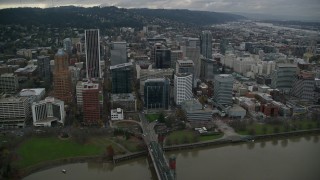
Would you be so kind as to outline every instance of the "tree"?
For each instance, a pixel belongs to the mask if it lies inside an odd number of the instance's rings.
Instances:
[[[108,145],[110,146],[107,146],[106,151],[107,149],[107,156],[113,158],[113,157],[115,154],[114,150],[112,145]]]
[[[164,112],[161,112],[158,117],[158,121],[161,123],[165,123],[165,119]]]
[[[181,121],[186,121],[187,119],[187,117],[185,113],[182,109],[177,109],[176,111],[176,115],[177,119],[179,119]]]
[[[202,95],[199,99],[199,101],[202,105],[202,109],[204,109],[204,106],[207,101],[207,98],[206,97]]]

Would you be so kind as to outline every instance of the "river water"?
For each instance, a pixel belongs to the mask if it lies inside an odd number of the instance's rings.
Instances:
[[[218,147],[209,147],[201,149],[194,149],[176,152],[168,152],[167,156],[175,155],[177,159],[177,165],[176,176],[178,180],[210,180],[214,179],[223,180],[314,180],[320,180],[320,134],[314,136],[294,137],[287,139],[273,140],[250,143],[237,144]],[[64,165],[34,173],[24,178],[24,180],[71,180],[105,179],[114,180],[143,180],[156,179],[149,167],[148,162],[146,158],[142,158],[120,163],[115,166],[109,163],[80,163]],[[60,171],[65,168],[68,172],[65,174]]]

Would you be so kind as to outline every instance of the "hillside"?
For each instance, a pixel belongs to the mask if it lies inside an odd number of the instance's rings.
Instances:
[[[66,25],[70,27],[97,28],[105,28],[127,26],[140,28],[146,24],[159,24],[163,23],[166,24],[171,23],[175,24],[196,25],[200,26],[239,20],[245,18],[242,16],[226,13],[221,13],[201,11],[180,10],[152,9],[126,9],[114,7],[96,7],[88,8],[68,6],[66,7],[60,7],[43,9],[37,8],[17,8],[0,10],[0,24],[6,25],[9,24],[34,25],[40,26],[41,25],[51,25],[54,27],[65,27]]]

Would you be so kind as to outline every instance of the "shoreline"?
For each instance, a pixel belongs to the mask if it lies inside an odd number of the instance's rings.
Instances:
[[[230,145],[236,143],[245,143],[252,139],[255,140],[263,140],[284,138],[314,134],[320,134],[320,128],[316,129],[304,130],[288,132],[274,134],[258,135],[253,136],[249,135],[244,135],[242,139],[237,140],[223,139],[218,139],[210,141],[199,142],[195,143],[175,145],[171,146],[164,146],[163,149],[165,152],[182,150],[187,149],[192,149],[211,146],[213,147],[216,146]],[[82,163],[91,161],[109,163],[114,163],[114,164],[125,161],[141,157],[147,154],[144,150],[140,152],[132,153],[125,155],[120,155],[114,157],[113,160],[108,160],[101,155],[93,156],[87,156],[73,157],[54,160],[42,162],[37,164],[20,170],[20,178],[24,178],[31,174],[44,170],[58,166],[66,164],[78,163]]]

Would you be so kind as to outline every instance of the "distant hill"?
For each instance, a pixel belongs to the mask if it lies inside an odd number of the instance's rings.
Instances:
[[[48,8],[45,9],[35,8],[20,8],[4,9],[0,10],[0,24],[7,24],[35,25],[39,26],[44,25],[51,25],[54,27],[63,27],[67,26],[72,27],[95,28],[106,28],[126,26],[135,27],[141,27],[146,24],[158,24],[165,23],[163,24],[173,23],[189,25],[196,25],[201,26],[227,22],[230,21],[236,21],[244,18],[243,16],[226,13],[222,13],[201,11],[179,10],[173,9],[174,10],[160,9],[128,9],[113,7],[94,7],[88,8],[69,6],[64,7]]]

